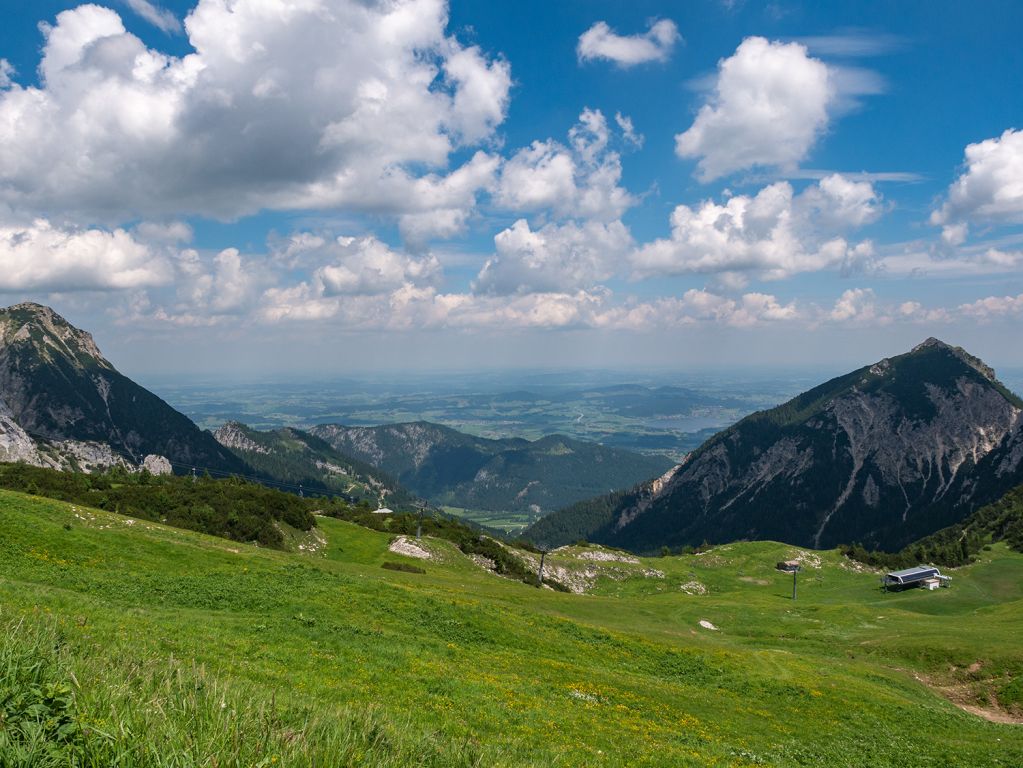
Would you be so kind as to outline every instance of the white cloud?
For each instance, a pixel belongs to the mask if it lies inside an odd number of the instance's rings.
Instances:
[[[331,259],[313,273],[313,279],[318,294],[327,297],[340,295],[379,294],[394,290],[408,283],[417,284],[432,282],[439,276],[440,264],[432,255],[417,258],[395,251],[374,237],[339,237],[331,245],[320,249],[320,254]]]
[[[670,274],[753,272],[771,280],[802,272],[836,268],[852,272],[867,266],[874,258],[873,247],[869,241],[853,245],[839,235],[877,219],[881,212],[880,197],[869,183],[850,181],[838,175],[831,175],[796,196],[790,183],[778,182],[763,188],[755,196],[739,195],[731,197],[721,204],[707,200],[695,208],[684,205],[676,206],[671,218],[672,233],[670,238],[657,240],[642,246],[630,257],[636,277]]]
[[[622,115],[621,111],[615,113],[615,120],[622,132],[623,139],[627,144],[637,148],[641,148],[646,138],[635,130],[631,117]]]
[[[1023,315],[1023,293],[1015,296],[988,297],[977,300],[971,303],[961,305],[958,309],[960,313],[966,316],[983,321],[991,320],[1002,317],[1013,317]]]
[[[345,207],[399,216],[443,211],[445,233],[475,205],[476,193],[490,184],[498,161],[484,152],[452,172],[448,165],[454,150],[490,140],[505,114],[511,82],[510,66],[446,35],[447,5],[440,0],[403,0],[373,5],[352,0],[287,2],[280,0],[200,0],[184,23],[193,53],[179,58],[146,48],[111,10],[88,4],[59,14],[54,25],[45,25],[40,87],[12,85],[0,93],[0,200],[18,208],[104,221],[197,214],[229,218],[266,209]],[[430,233],[421,223],[408,225],[420,237]]]
[[[135,231],[139,238],[146,242],[169,243],[186,243],[192,240],[194,233],[192,229],[187,223],[179,221],[173,221],[165,223],[144,221],[135,226]]]
[[[167,33],[179,33],[182,29],[181,23],[173,13],[154,4],[148,0],[124,0],[131,10],[157,28]]]
[[[6,88],[12,85],[12,77],[15,72],[14,68],[7,59],[0,58],[0,89]]]
[[[550,209],[558,216],[613,221],[636,203],[636,199],[620,186],[622,171],[619,153],[609,150],[611,136],[606,119],[600,111],[587,108],[580,114],[579,122],[569,130],[569,146],[553,140],[535,141],[530,147],[519,150],[502,168],[493,201],[499,207],[518,212],[536,212]]]
[[[965,148],[965,169],[948,190],[947,199],[931,216],[931,223],[943,227],[943,239],[964,241],[967,232],[965,225],[973,222],[991,224],[1023,224],[1023,131],[1008,129],[1000,136],[969,145]]]
[[[0,291],[42,290],[47,291],[114,290],[166,284],[172,280],[173,272],[164,256],[154,252],[123,229],[108,231],[97,229],[63,229],[44,219],[39,219],[26,226],[0,224]]]
[[[797,199],[796,206],[807,227],[822,231],[842,231],[858,228],[877,220],[882,212],[880,197],[870,182],[853,180],[840,174],[831,174],[821,179],[818,184],[807,187]]]
[[[416,257],[394,250],[373,236],[329,238],[311,233],[297,233],[273,254],[273,259],[287,268],[316,265],[304,280],[288,285],[286,275],[279,276],[276,284],[266,290],[260,300],[259,317],[268,322],[345,318],[347,323],[359,327],[391,327],[388,307],[395,296],[411,291],[432,293],[441,276],[441,265],[433,254]]]
[[[534,141],[530,147],[518,151],[502,168],[500,182],[495,199],[497,206],[517,211],[533,211],[564,205],[565,201],[573,200],[576,194],[575,177],[576,172],[575,163],[570,152],[558,142],[549,139],[545,141]]]
[[[819,54],[843,57],[869,57],[881,55],[904,49],[908,44],[907,39],[895,34],[871,32],[860,30],[842,34],[800,37],[796,40],[815,53]]]
[[[874,292],[870,289],[855,288],[844,291],[834,305],[829,315],[830,320],[845,323],[870,323],[878,318]]]
[[[836,89],[830,79],[828,67],[822,62],[809,56],[805,47],[796,43],[771,42],[761,37],[751,37],[744,40],[732,56],[721,61],[713,95],[699,111],[692,127],[676,136],[676,153],[683,158],[698,158],[697,177],[706,182],[737,170],[759,166],[776,166],[785,170],[794,169],[828,126],[828,110],[836,96]]]
[[[646,33],[627,36],[618,35],[603,21],[597,22],[578,38],[577,53],[580,62],[600,59],[612,61],[620,67],[627,68],[643,63],[667,61],[680,37],[676,24],[667,18],[652,22]]]
[[[671,324],[686,324],[696,322],[707,322],[736,327],[748,327],[768,322],[796,320],[802,315],[794,303],[782,305],[774,295],[759,293],[747,293],[736,299],[703,290],[689,289],[678,299],[667,299],[656,302],[653,306],[655,310],[671,320]]]
[[[549,224],[533,232],[527,222],[521,218],[508,228],[494,237],[496,253],[484,265],[473,287],[476,293],[504,295],[540,292],[562,292],[591,288],[612,276],[620,267],[633,243],[627,228],[619,221],[608,223],[590,221],[582,223]]]
[[[748,293],[735,299],[693,289],[680,296],[645,302],[628,301],[615,304],[612,292],[605,288],[587,290],[539,292],[506,296],[463,293],[442,293],[431,287],[419,287],[407,284],[389,294],[332,298],[313,295],[307,283],[292,288],[267,291],[258,320],[271,324],[286,322],[328,322],[346,330],[387,329],[393,330],[448,329],[466,331],[581,328],[642,331],[658,328],[674,328],[699,324],[744,327],[799,320],[804,316],[794,303],[783,304],[770,294]]]

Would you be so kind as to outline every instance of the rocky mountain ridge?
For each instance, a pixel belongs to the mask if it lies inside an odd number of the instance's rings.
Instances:
[[[386,505],[399,510],[413,509],[414,498],[383,472],[366,463],[339,452],[322,439],[300,429],[285,428],[269,431],[258,431],[236,421],[229,421],[212,433],[219,443],[233,452],[257,472],[313,493],[338,494],[354,502],[365,501],[373,506]]]
[[[308,430],[342,453],[378,467],[410,490],[438,504],[472,509],[542,513],[613,488],[628,487],[646,478],[662,474],[672,463],[661,456],[648,456],[553,434],[531,442],[521,438],[493,439],[479,437],[426,421],[368,427],[332,424],[318,425]]]
[[[49,307],[23,302],[0,310],[0,458],[58,468],[88,470],[115,465],[141,467],[148,461],[149,467],[164,469],[170,464],[204,467],[227,472],[244,472],[245,464],[158,397],[121,374],[100,352],[91,334],[75,327]]]
[[[584,531],[586,516],[577,509],[539,522],[530,534],[553,542],[583,538],[639,550],[741,539],[775,539],[805,546],[825,547],[856,541],[875,547],[895,548],[955,522],[1023,480],[1023,402],[998,382],[993,370],[968,352],[931,338],[904,355],[886,359],[826,383],[777,408],[753,414],[707,441],[664,480],[642,485],[608,510],[592,515],[593,529]],[[569,518],[573,524],[557,530]]]

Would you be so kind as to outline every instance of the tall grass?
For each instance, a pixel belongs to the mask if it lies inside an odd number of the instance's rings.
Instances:
[[[266,697],[262,690],[216,680],[203,667],[173,659],[117,659],[78,654],[65,643],[55,622],[23,620],[0,622],[0,765],[4,768],[236,768],[365,766],[369,768],[494,765],[496,760],[471,743],[457,744],[376,712],[322,712]]]

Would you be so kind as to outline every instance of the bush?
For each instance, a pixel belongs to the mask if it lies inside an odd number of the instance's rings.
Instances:
[[[420,567],[410,564],[387,561],[382,564],[382,568],[394,571],[396,571],[419,574],[425,574],[426,570]]]
[[[20,464],[0,464],[0,487],[106,510],[244,542],[258,541],[263,546],[282,548],[285,540],[277,524],[284,523],[300,530],[309,530],[316,524],[312,511],[323,506],[323,500],[307,499],[236,478],[216,480],[207,477],[194,481],[190,478],[171,476],[154,476],[148,473],[129,474],[120,468],[90,475],[41,468]]]

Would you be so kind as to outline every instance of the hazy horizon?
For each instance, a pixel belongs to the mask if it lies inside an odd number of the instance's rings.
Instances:
[[[546,368],[717,368],[770,366],[846,370],[907,351],[930,335],[964,347],[997,368],[1023,366],[1018,334],[1023,308],[1023,132],[1015,100],[1023,70],[1014,34],[1023,22],[1018,4],[865,6],[860,3],[649,2],[473,3],[458,1],[134,0],[103,5],[48,0],[9,8],[0,35],[0,303],[40,300],[91,332],[111,360],[130,376],[331,376],[342,372]]]

